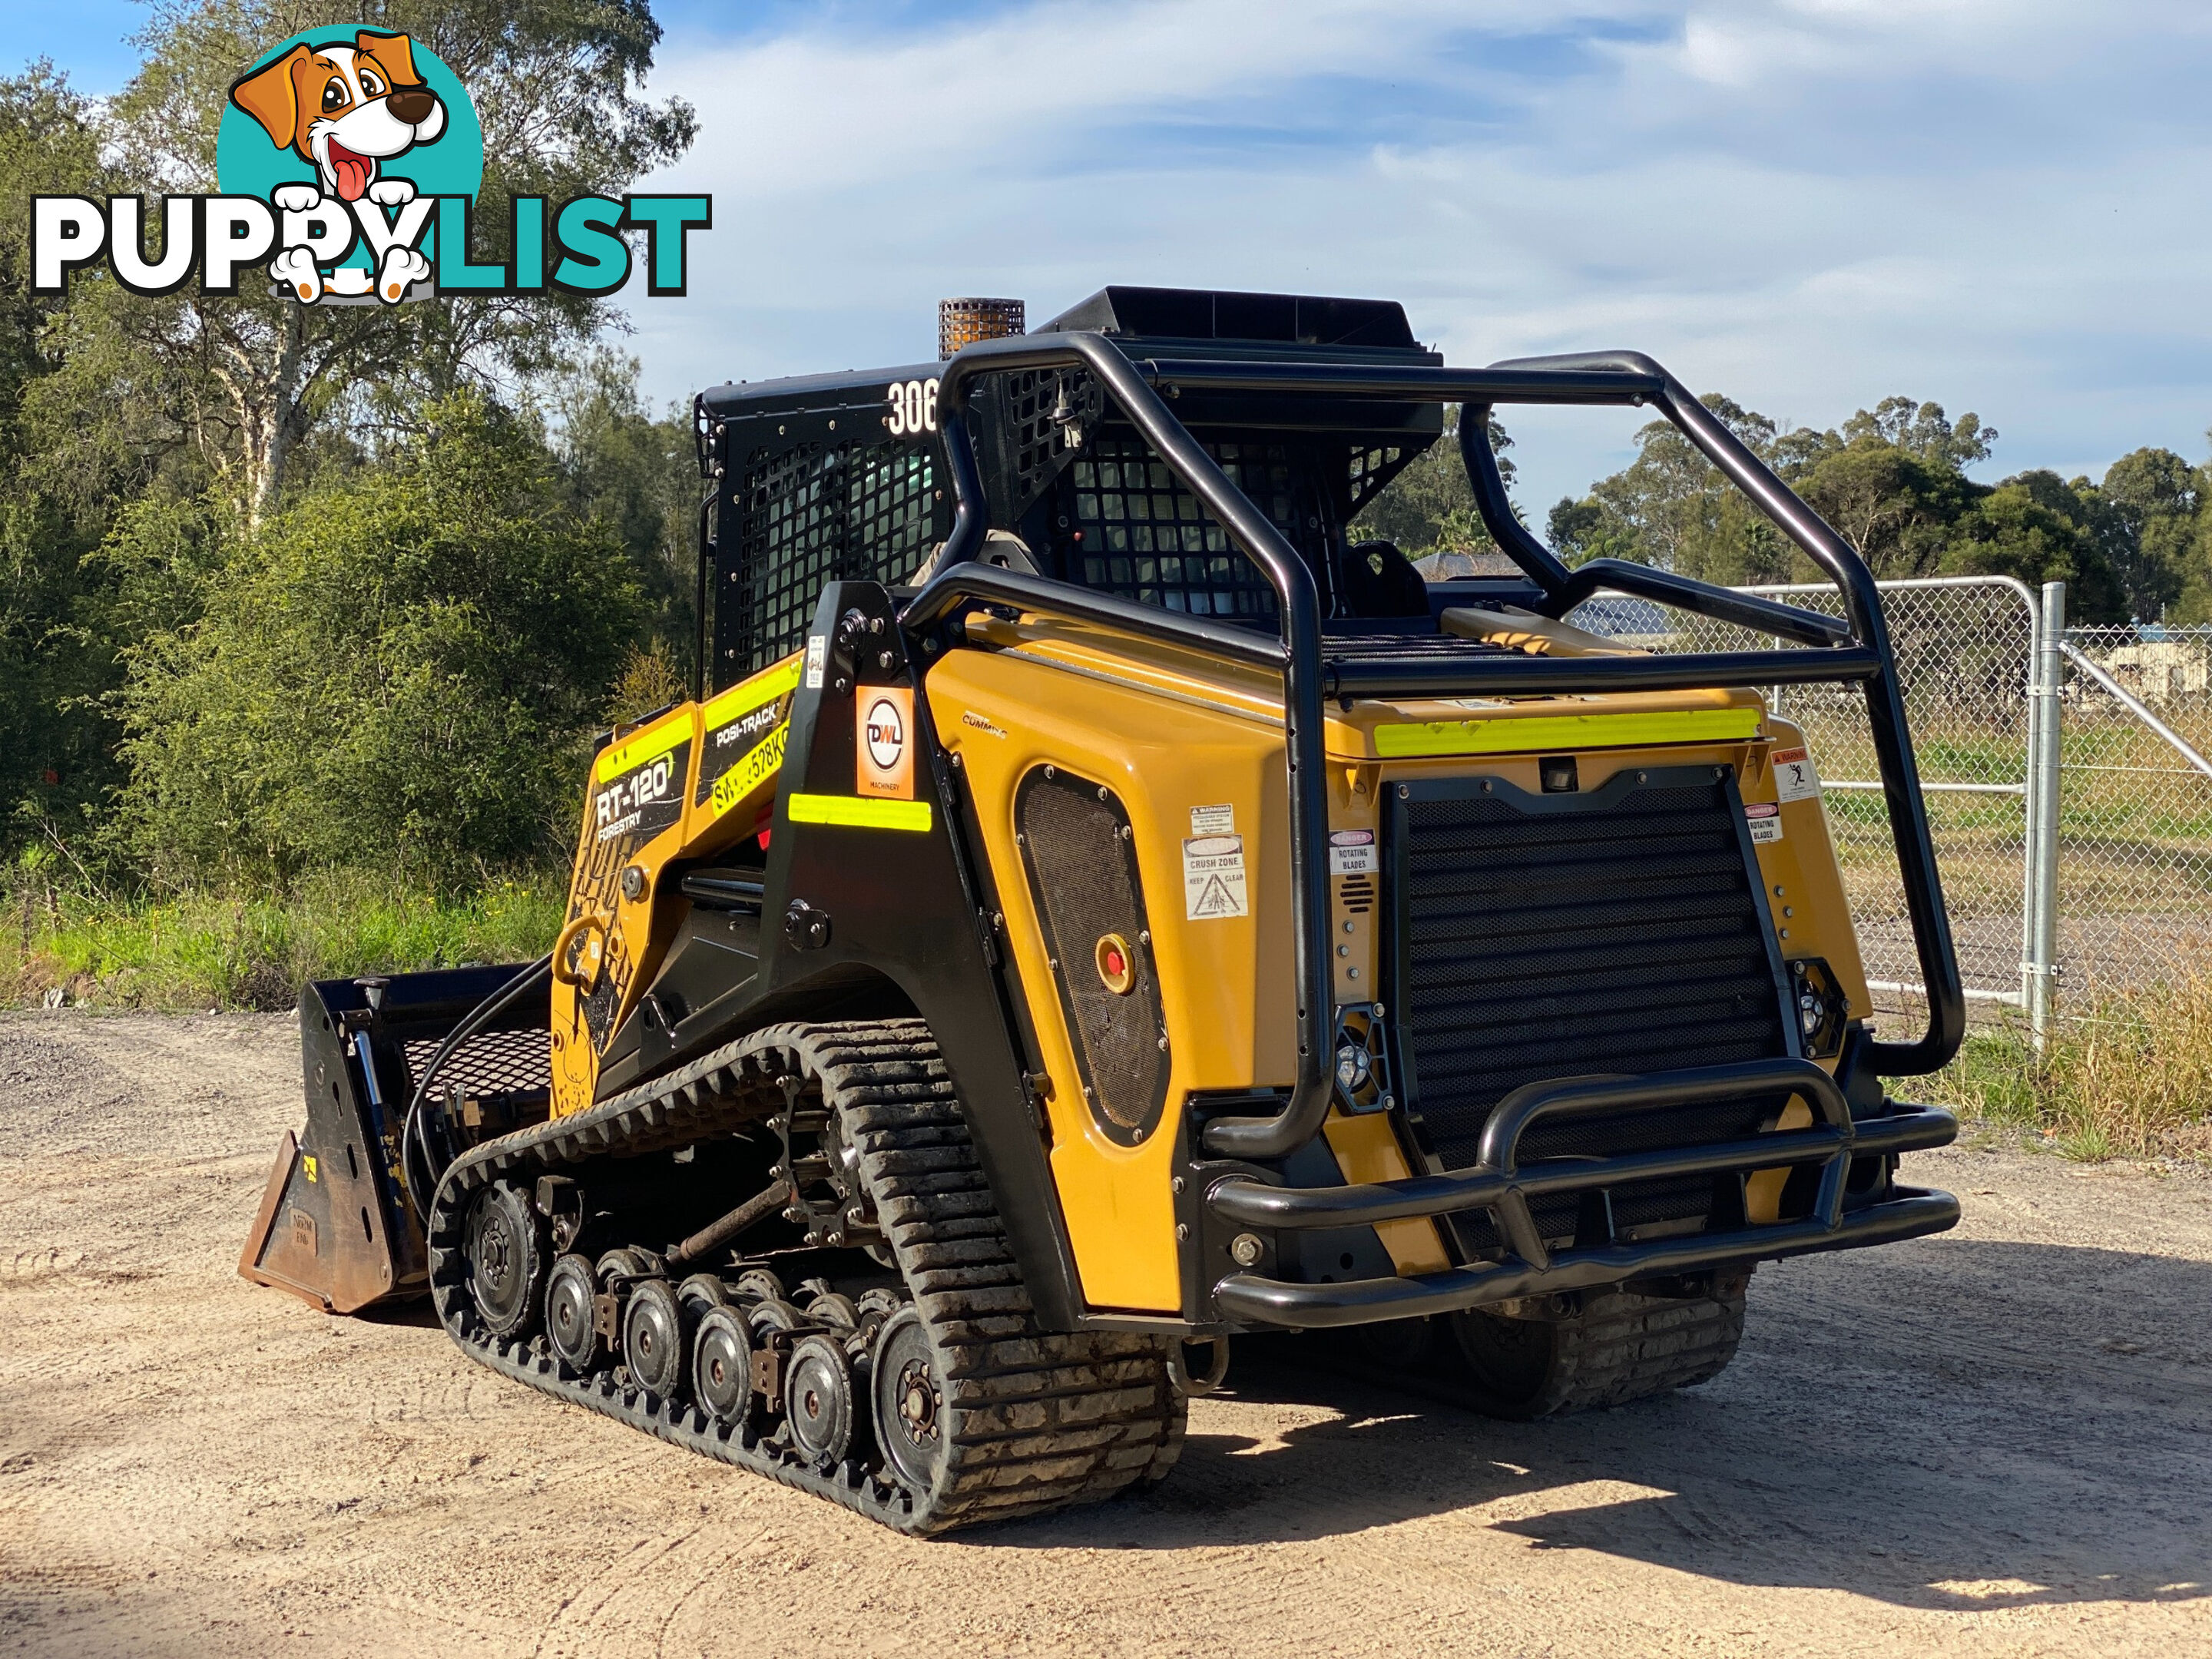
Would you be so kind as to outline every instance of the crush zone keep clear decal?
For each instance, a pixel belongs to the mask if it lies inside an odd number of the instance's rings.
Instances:
[[[1186,839],[1182,842],[1187,921],[1242,918],[1249,913],[1243,837],[1239,836],[1206,836]]]

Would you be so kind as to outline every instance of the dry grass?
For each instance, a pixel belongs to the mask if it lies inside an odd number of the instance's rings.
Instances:
[[[2018,1023],[1969,1037],[1958,1059],[1935,1080],[1936,1097],[1990,1123],[2030,1131],[2036,1143],[2086,1162],[2117,1157],[2176,1157],[2212,1163],[2212,975],[2193,974],[2142,990],[2083,996],[2063,1009],[2041,1058],[2035,1055]]]

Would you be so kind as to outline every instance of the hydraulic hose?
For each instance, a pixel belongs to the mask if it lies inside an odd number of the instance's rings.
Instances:
[[[409,1194],[419,1216],[427,1216],[429,1200],[445,1171],[430,1144],[423,1109],[437,1075],[458,1048],[550,974],[554,957],[550,951],[525,969],[465,1016],[447,1036],[420,1075],[403,1119],[402,1161]]]

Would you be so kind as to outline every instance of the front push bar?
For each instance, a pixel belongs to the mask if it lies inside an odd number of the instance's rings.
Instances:
[[[1344,1227],[1485,1209],[1506,1246],[1505,1258],[1429,1274],[1312,1285],[1233,1273],[1215,1285],[1214,1300],[1221,1317],[1249,1324],[1297,1328],[1340,1326],[1443,1313],[1525,1297],[1900,1240],[1948,1229],[1960,1217],[1956,1199],[1942,1192],[1892,1186],[1893,1196],[1846,1211],[1846,1187],[1853,1159],[1942,1146],[1956,1138],[1956,1117],[1941,1107],[1894,1106],[1884,1115],[1854,1121],[1844,1095],[1828,1073],[1806,1060],[1782,1059],[1625,1077],[1570,1078],[1534,1082],[1511,1092],[1490,1114],[1474,1167],[1451,1173],[1335,1188],[1288,1188],[1237,1176],[1214,1183],[1206,1200],[1231,1225],[1293,1230]],[[1628,1182],[1673,1176],[1723,1175],[1818,1164],[1820,1181],[1808,1215],[1798,1219],[1640,1243],[1616,1241],[1553,1251],[1541,1237],[1528,1201],[1550,1194],[1606,1190]],[[1520,1139],[1538,1121],[1780,1095],[1807,1098],[1819,1120],[1813,1126],[1735,1140],[1590,1158],[1547,1159],[1521,1166]]]

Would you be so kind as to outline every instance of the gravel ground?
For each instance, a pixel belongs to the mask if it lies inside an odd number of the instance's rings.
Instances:
[[[298,1120],[297,1039],[288,1017],[96,1017],[67,1012],[0,1018],[0,1649],[43,1654],[759,1654],[951,1653],[2081,1654],[2212,1653],[2212,1181],[1970,1146],[1912,1160],[1913,1176],[1960,1192],[1966,1220],[1949,1236],[1761,1270],[1741,1358],[1717,1382],[1679,1396],[1547,1425],[1504,1425],[1306,1369],[1293,1342],[1241,1349],[1228,1394],[1196,1403],[1182,1465],[1153,1495],[926,1544],[524,1390],[470,1363],[419,1313],[343,1321],[237,1279],[234,1265],[278,1134]]]

